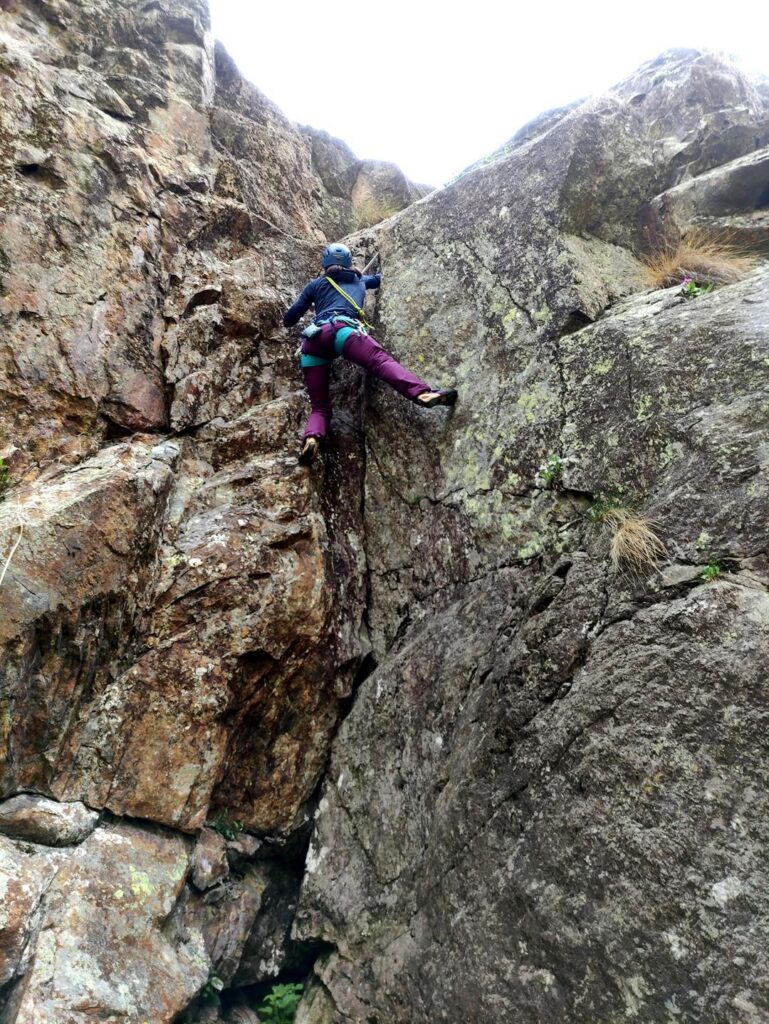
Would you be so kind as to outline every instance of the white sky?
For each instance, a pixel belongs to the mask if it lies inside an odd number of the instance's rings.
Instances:
[[[638,65],[671,47],[705,48],[732,53],[746,70],[769,74],[769,0],[717,0],[606,2],[578,0],[569,4],[528,0],[523,7],[503,0],[459,0],[458,4],[396,0],[379,3],[337,4],[320,0],[210,0],[215,35],[223,42],[244,73],[293,120],[326,130],[348,143],[358,157],[395,161],[413,180],[439,185],[507,140],[524,123],[544,110],[601,91],[632,72]]]

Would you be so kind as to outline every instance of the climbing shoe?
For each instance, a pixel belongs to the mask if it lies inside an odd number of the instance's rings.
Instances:
[[[417,402],[422,405],[429,408],[438,405],[444,405],[451,406],[455,404],[459,393],[454,389],[437,389],[421,393],[417,398]]]
[[[308,466],[312,464],[320,448],[320,444],[319,439],[313,436],[309,436],[305,440],[300,454],[298,458],[298,463],[303,466]]]

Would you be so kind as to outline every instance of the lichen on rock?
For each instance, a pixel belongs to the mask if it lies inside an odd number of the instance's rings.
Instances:
[[[306,1024],[483,1020],[588,1023],[615,1020],[756,1024],[769,1012],[764,968],[767,874],[761,686],[767,654],[769,306],[764,189],[769,128],[768,93],[722,58],[689,50],[666,53],[605,94],[543,115],[446,187],[430,192],[389,165],[361,160],[325,133],[292,125],[213,42],[203,0],[11,0],[0,14],[0,455],[8,473],[0,514],[0,1014],[4,1022],[245,1020],[274,981],[310,980],[296,1020]],[[348,365],[335,368],[332,444],[311,472],[295,462],[305,399],[281,313],[315,271],[322,246],[344,234],[361,265],[378,251],[385,277],[374,315],[378,338],[436,386],[458,386],[456,407],[421,411]],[[649,289],[644,257],[693,230],[728,231],[757,255],[751,274],[698,297]],[[650,517],[669,560],[642,573],[611,568],[601,503]],[[545,487],[541,466],[559,466]]]

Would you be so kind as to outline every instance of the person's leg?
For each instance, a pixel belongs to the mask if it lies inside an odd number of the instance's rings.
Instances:
[[[326,437],[332,413],[329,388],[331,361],[314,365],[303,365],[303,371],[305,386],[309,395],[311,404],[311,412],[304,431],[304,439],[311,436],[321,440]]]
[[[325,439],[332,413],[330,394],[330,373],[332,361],[336,358],[334,343],[334,331],[330,325],[325,325],[322,329],[311,337],[303,339],[301,361],[305,385],[311,402],[311,413],[304,430],[304,438],[314,437],[320,440]]]
[[[401,394],[412,400],[417,400],[419,395],[431,392],[430,386],[395,360],[374,338],[369,335],[346,328],[350,333],[340,338],[345,332],[340,330],[337,334],[337,350],[346,358],[356,363],[387,383]]]

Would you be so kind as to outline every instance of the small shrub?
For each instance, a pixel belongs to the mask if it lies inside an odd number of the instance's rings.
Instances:
[[[720,575],[722,570],[718,563],[713,562],[708,564],[700,575],[700,578],[707,583],[714,582]]]
[[[559,455],[554,453],[547,456],[539,468],[535,478],[535,482],[538,487],[545,488],[555,488],[561,481],[565,464],[564,459]]]
[[[11,485],[11,476],[9,468],[2,457],[0,457],[0,501],[4,500],[7,492]]]
[[[699,551],[705,550],[709,545],[712,539],[711,535],[708,531],[703,529],[695,540],[695,548]]]
[[[676,243],[664,246],[646,258],[645,263],[647,277],[652,287],[661,288],[681,284],[688,279],[695,288],[733,283],[754,269],[758,262],[757,255],[738,242],[730,232],[709,233],[696,228]]]
[[[231,841],[235,839],[239,833],[243,832],[245,827],[242,821],[231,819],[224,811],[211,823],[210,827],[221,835],[227,840]]]
[[[610,521],[614,531],[610,550],[612,562],[616,569],[623,565],[634,571],[641,572],[656,565],[667,553],[665,545],[652,529],[652,521],[627,509],[615,509],[606,518]]]
[[[399,211],[402,207],[393,202],[386,202],[377,203],[373,198],[365,201],[353,207],[352,216],[352,230],[357,232],[374,226],[389,218]]]
[[[300,1001],[304,985],[295,983],[276,984],[257,1009],[258,1014],[262,1022],[266,1024],[293,1024],[297,1008]]]

